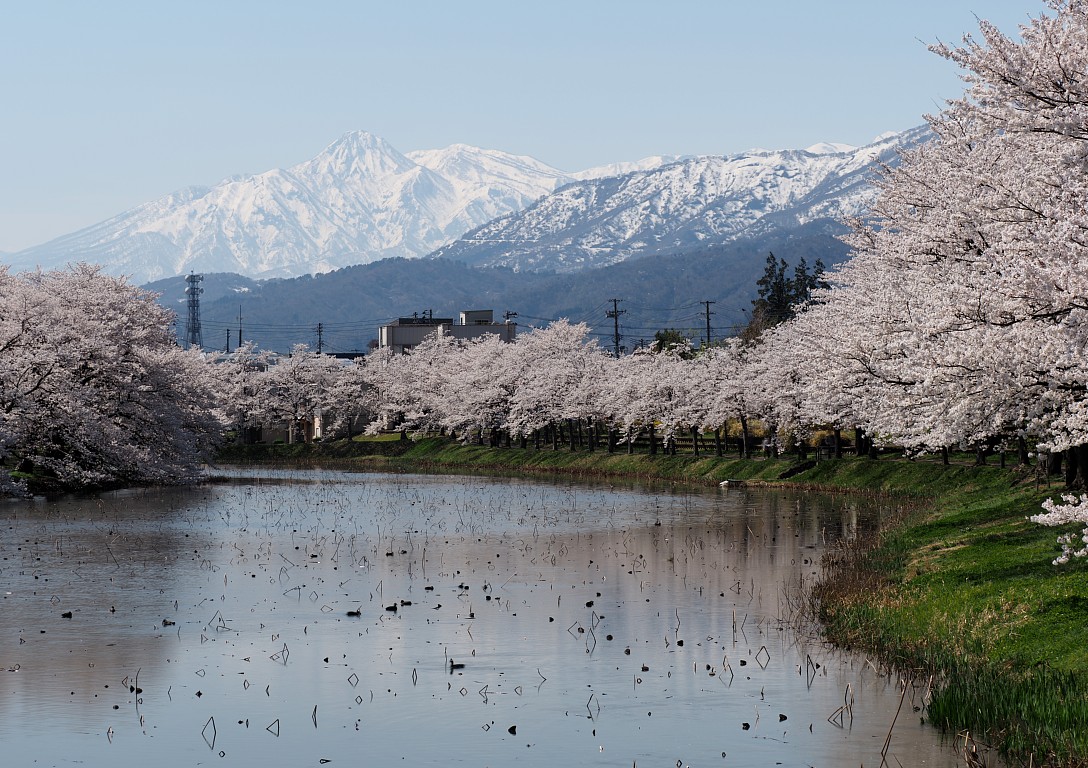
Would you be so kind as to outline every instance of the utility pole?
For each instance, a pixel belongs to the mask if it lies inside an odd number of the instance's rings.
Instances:
[[[710,309],[710,305],[716,303],[715,301],[707,300],[702,302],[706,308],[706,346],[709,347],[711,340],[711,315],[713,314]]]
[[[238,328],[237,347],[241,347],[243,343],[242,340],[242,306],[240,303],[239,307],[238,320]]]
[[[609,300],[613,305],[613,309],[606,312],[606,317],[610,318],[614,320],[614,356],[618,359],[620,355],[620,344],[619,317],[627,312],[624,310],[618,310],[618,304],[622,299],[613,298]]]
[[[228,328],[224,330],[226,334],[225,343],[225,350],[228,355],[230,352],[230,329]]]
[[[316,329],[317,335],[317,353],[322,355],[323,347],[323,323],[319,322]]]

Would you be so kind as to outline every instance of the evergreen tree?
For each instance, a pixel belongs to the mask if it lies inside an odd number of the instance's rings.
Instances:
[[[807,303],[815,289],[828,287],[823,277],[825,270],[823,262],[818,259],[810,272],[806,259],[802,257],[794,268],[792,278],[787,278],[788,263],[769,252],[766,262],[764,273],[757,282],[758,298],[752,301],[753,307],[751,319],[741,335],[745,341],[754,341],[767,329],[794,318],[799,307]]]
[[[681,356],[686,358],[691,357],[693,353],[691,340],[678,330],[674,329],[666,328],[655,333],[653,343],[651,347],[654,352],[672,351]]]

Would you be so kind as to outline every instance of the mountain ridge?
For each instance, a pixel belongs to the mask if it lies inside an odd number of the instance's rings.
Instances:
[[[698,156],[619,176],[574,181],[526,208],[485,223],[431,255],[479,266],[504,266],[519,270],[549,269],[570,272],[606,265],[641,256],[703,249],[820,222],[826,232],[842,232],[841,219],[863,215],[878,191],[870,182],[878,164],[895,162],[899,149],[925,139],[926,128],[915,128],[858,148],[841,145],[816,145],[817,151],[797,150],[758,151],[729,156]]]
[[[346,133],[316,156],[293,167],[230,177],[210,187],[190,186],[135,207],[96,224],[11,255],[10,262],[15,269],[51,268],[75,261],[102,263],[111,273],[128,275],[138,283],[193,271],[238,273],[253,277],[291,277],[397,256],[419,257],[496,216],[527,205],[571,177],[538,161],[493,150],[478,150],[477,157],[486,157],[492,166],[520,170],[494,176],[463,162],[457,174],[446,165],[448,176],[399,152],[384,140],[362,130]],[[445,150],[431,150],[431,157]]]
[[[756,151],[734,155],[686,157],[660,155],[568,174],[527,156],[457,144],[441,149],[402,153],[380,137],[361,131],[347,132],[313,158],[288,168],[230,177],[214,185],[186,187],[85,228],[4,258],[14,269],[53,268],[80,261],[102,264],[107,271],[142,283],[188,272],[235,273],[262,279],[320,273],[392,257],[446,256],[475,264],[570,272],[656,253],[677,253],[749,237],[763,237],[819,219],[831,233],[839,216],[857,214],[867,186],[859,174],[911,133],[896,134],[864,149],[824,143],[802,150]],[[821,177],[798,183],[797,177]],[[836,173],[815,174],[819,167]]]
[[[575,273],[517,272],[503,267],[473,267],[453,260],[391,258],[316,275],[259,281],[232,274],[204,273],[201,313],[204,343],[208,349],[226,349],[237,344],[237,329],[241,324],[245,338],[261,347],[286,352],[297,342],[317,346],[316,327],[322,323],[326,351],[365,351],[378,334],[378,326],[398,317],[431,311],[437,316],[455,317],[461,309],[493,309],[497,317],[511,310],[523,330],[562,318],[589,323],[592,335],[611,346],[614,320],[607,318],[608,296],[620,299],[622,344],[629,348],[667,327],[701,339],[705,325],[702,302],[712,301],[714,339],[733,334],[746,323],[768,251],[795,265],[802,257],[811,265],[820,258],[829,266],[846,258],[847,246],[817,225],[684,254],[657,254]],[[184,276],[176,276],[143,286],[161,295],[160,303],[177,313],[179,338],[184,338],[187,307]]]

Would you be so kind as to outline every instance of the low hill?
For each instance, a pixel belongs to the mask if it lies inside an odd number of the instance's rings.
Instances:
[[[722,338],[744,324],[769,250],[793,264],[803,256],[811,265],[818,258],[830,265],[846,258],[846,247],[821,227],[811,232],[802,227],[786,234],[680,254],[658,254],[572,274],[517,272],[503,267],[473,267],[446,259],[387,259],[318,275],[258,282],[232,274],[206,274],[202,283],[201,324],[205,348],[218,349],[237,346],[240,315],[243,338],[265,348],[286,351],[295,343],[318,344],[318,324],[322,324],[322,347],[329,351],[366,350],[370,341],[377,338],[379,326],[395,318],[430,311],[437,317],[454,317],[463,309],[494,309],[496,316],[515,311],[520,327],[540,326],[559,318],[588,323],[603,345],[613,346],[613,321],[605,317],[613,298],[620,299],[622,345],[631,348],[663,328],[675,328],[698,340],[705,336],[705,301],[711,301],[712,337]],[[177,311],[179,337],[184,338],[187,318],[184,277],[177,277],[147,285],[162,296],[162,303]]]

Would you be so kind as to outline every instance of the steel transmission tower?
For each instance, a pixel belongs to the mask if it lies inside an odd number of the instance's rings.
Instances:
[[[188,314],[186,329],[186,340],[185,347],[190,349],[194,346],[203,350],[203,344],[200,317],[199,295],[204,291],[199,285],[204,276],[191,273],[186,277],[187,288],[184,290],[187,296]]]

